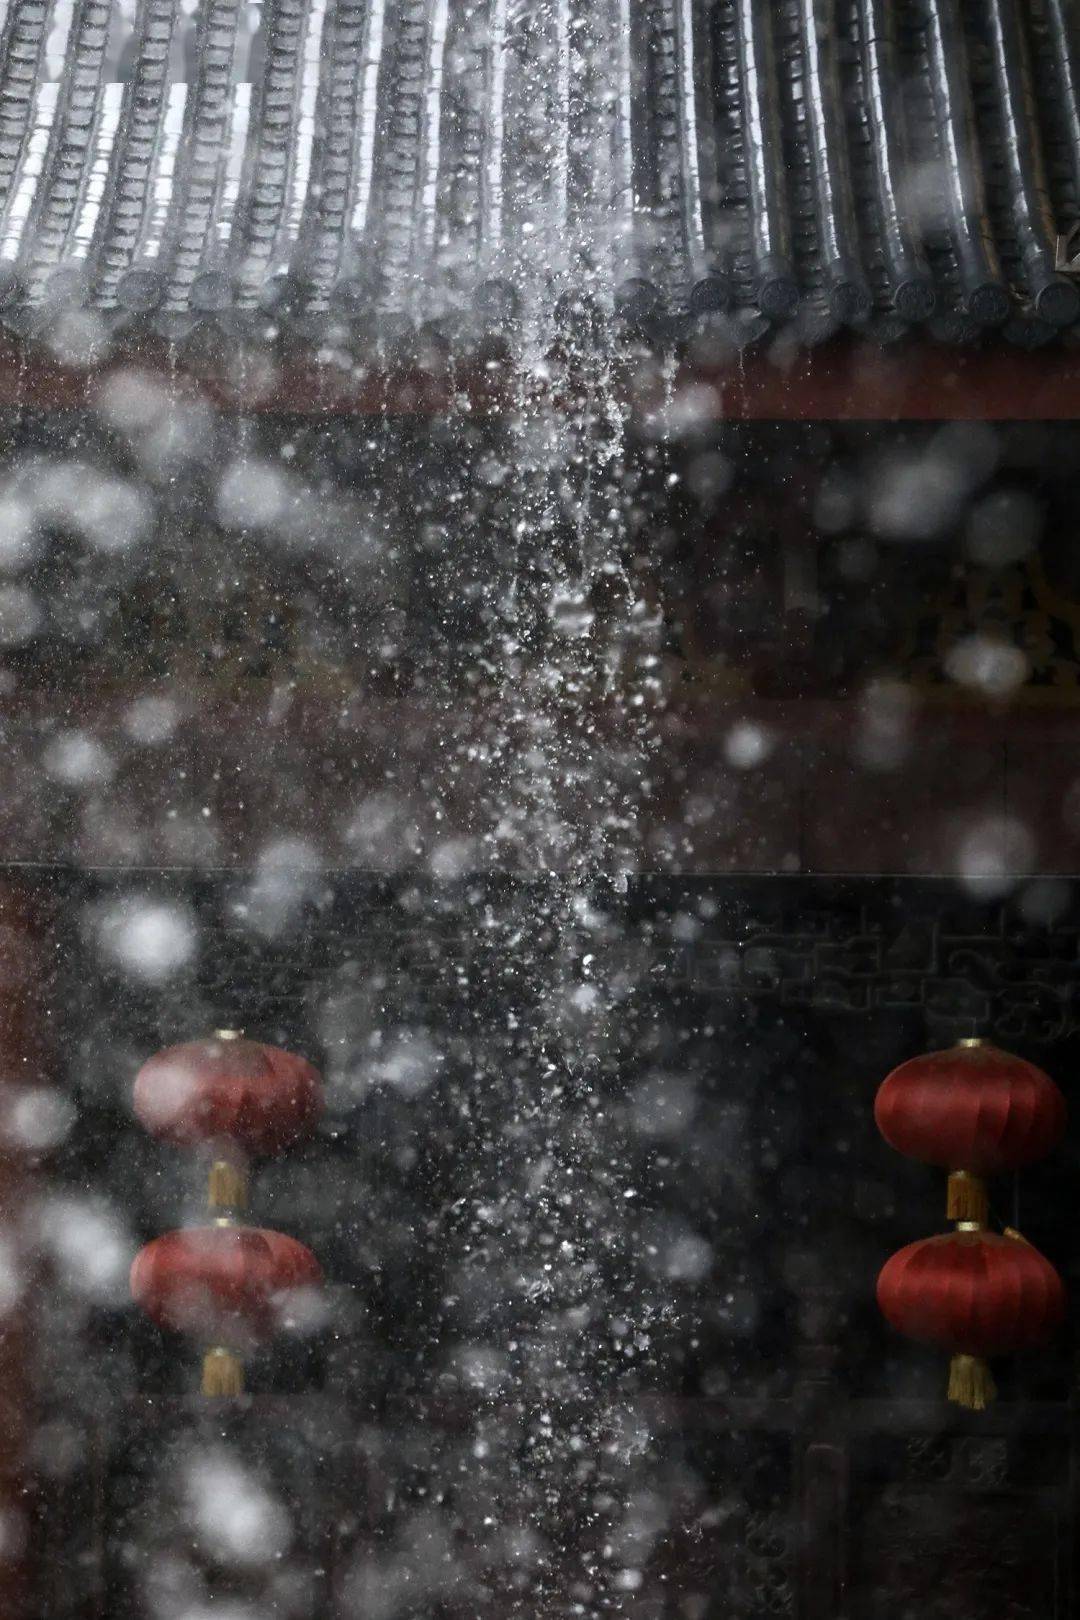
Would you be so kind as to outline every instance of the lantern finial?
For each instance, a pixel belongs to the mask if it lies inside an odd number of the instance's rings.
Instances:
[[[239,1397],[244,1391],[243,1362],[234,1354],[223,1347],[215,1347],[206,1352],[203,1363],[202,1378],[202,1394],[209,1397]]]
[[[248,1200],[247,1173],[242,1165],[223,1159],[217,1159],[211,1164],[208,1181],[208,1206],[212,1209],[246,1209]]]
[[[949,1174],[947,1186],[947,1218],[953,1221],[986,1224],[989,1212],[989,1198],[986,1183],[983,1179],[965,1170],[957,1170]]]
[[[996,1398],[997,1389],[988,1364],[982,1357],[956,1353],[951,1360],[947,1399],[951,1402],[973,1411],[982,1411]]]

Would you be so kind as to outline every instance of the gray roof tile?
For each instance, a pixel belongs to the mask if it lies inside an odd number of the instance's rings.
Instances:
[[[1057,240],[1080,219],[1080,58],[1069,0],[468,0],[208,0],[190,17],[178,0],[141,0],[134,34],[124,39],[109,0],[9,0],[0,48],[0,276],[9,312],[68,296],[105,311],[173,317],[276,303],[301,316],[328,308],[422,320],[485,303],[485,286],[503,280],[534,307],[583,290],[640,318],[735,315],[750,334],[790,321],[807,342],[845,325],[892,337],[926,322],[935,335],[967,340],[988,329],[1028,346],[1080,321],[1080,291],[1056,269]],[[46,79],[67,18],[59,84]]]

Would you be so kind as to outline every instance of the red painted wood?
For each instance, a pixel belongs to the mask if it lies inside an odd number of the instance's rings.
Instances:
[[[520,865],[531,853],[491,835],[506,803],[507,748],[502,724],[488,706],[444,711],[414,698],[285,696],[260,686],[243,699],[226,699],[196,686],[171,692],[187,716],[159,749],[133,749],[123,723],[131,697],[118,692],[67,699],[67,725],[87,728],[118,761],[118,773],[98,792],[61,796],[45,776],[40,760],[55,710],[56,694],[21,692],[0,707],[14,768],[0,780],[0,860],[185,868],[255,865],[269,847],[292,839],[329,867],[392,871],[488,870]],[[1013,874],[1044,874],[1080,871],[1080,715],[1068,708],[993,711],[929,705],[914,712],[894,758],[875,753],[862,704],[854,701],[741,698],[696,692],[674,701],[657,719],[648,754],[634,754],[619,708],[597,707],[589,778],[576,784],[565,814],[593,820],[613,787],[637,822],[629,841],[646,869],[659,871],[962,874],[1005,838],[1004,863]],[[650,788],[626,793],[626,747]],[[746,759],[747,737],[761,739],[760,756]]]
[[[1027,828],[1035,848],[1034,864],[1041,873],[1080,872],[1080,718],[1065,713],[1050,719],[1041,717],[1028,726],[1010,727],[1006,742],[1006,785],[1008,814]]]
[[[817,350],[789,357],[777,351],[756,353],[743,367],[731,367],[715,373],[685,367],[678,384],[708,389],[716,419],[771,420],[1072,420],[1080,413],[1080,357],[1063,347],[1029,353],[1004,346],[971,351],[927,343],[884,349],[851,341],[839,341]]]
[[[795,351],[781,343],[713,365],[687,360],[678,371],[674,397],[688,400],[696,415],[721,420],[1072,420],[1080,418],[1080,355],[1061,344],[1030,353],[1001,343],[971,351],[923,341],[886,348],[844,337],[812,351]],[[506,362],[465,363],[439,371],[358,369],[350,372],[291,354],[258,356],[257,361],[199,376],[177,364],[159,342],[129,346],[88,371],[63,367],[38,348],[22,346],[10,333],[0,335],[0,406],[24,406],[48,411],[86,408],[111,370],[133,365],[162,374],[179,394],[202,394],[222,409],[256,413],[437,416],[456,406],[479,416],[520,407],[522,392],[545,393],[555,406],[571,407],[572,388],[550,389],[515,378]],[[620,388],[635,409],[645,413],[669,401],[657,366],[625,375]]]
[[[49,898],[28,881],[9,873],[0,884],[0,1064],[4,1087],[39,1086],[48,1075],[47,1012],[42,1000],[50,926]],[[26,1556],[29,1534],[26,1459],[33,1423],[35,1341],[31,1316],[21,1305],[9,1303],[0,1318],[0,1613],[8,1620],[19,1620],[30,1614],[29,1579]],[[32,1171],[10,1133],[0,1131],[0,1228],[10,1245],[31,1299],[33,1261],[20,1240]]]
[[[1001,825],[1005,788],[1003,748],[992,727],[970,741],[970,728],[955,716],[940,714],[924,717],[909,733],[893,763],[884,766],[872,751],[873,738],[858,721],[841,737],[824,736],[809,756],[804,784],[803,851],[805,870],[824,873],[974,874],[991,865],[1003,834]]]

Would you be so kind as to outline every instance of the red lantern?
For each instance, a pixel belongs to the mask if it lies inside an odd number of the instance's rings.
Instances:
[[[946,1050],[912,1058],[892,1071],[879,1088],[875,1103],[875,1120],[886,1142],[904,1154],[949,1171],[948,1218],[983,1222],[987,1217],[987,1194],[983,1178],[1027,1166],[1049,1153],[1063,1137],[1066,1121],[1066,1101],[1055,1083],[1041,1069],[982,1040],[969,1040]]]
[[[250,1155],[272,1155],[284,1150],[309,1131],[323,1106],[319,1073],[303,1058],[228,1031],[219,1031],[215,1036],[167,1048],[147,1061],[136,1075],[133,1104],[139,1120],[153,1135],[184,1147],[208,1143],[214,1156],[209,1199],[211,1207],[243,1207],[246,1203],[246,1158]]]
[[[240,1394],[243,1385],[240,1354],[270,1336],[301,1292],[318,1288],[323,1274],[313,1254],[302,1243],[274,1231],[225,1224],[170,1232],[147,1244],[134,1259],[130,1279],[133,1298],[159,1326],[194,1336],[210,1346],[204,1361],[203,1389],[206,1394]]]
[[[1065,1317],[1064,1284],[1051,1263],[1016,1233],[1000,1237],[968,1226],[911,1244],[892,1256],[880,1273],[877,1285],[878,1304],[889,1323],[908,1337],[940,1347],[952,1355],[948,1399],[973,1410],[982,1410],[996,1393],[985,1358],[1032,1348],[1042,1344]]]

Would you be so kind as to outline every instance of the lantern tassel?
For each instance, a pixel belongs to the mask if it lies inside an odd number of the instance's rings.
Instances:
[[[221,1347],[215,1347],[206,1352],[203,1363],[202,1378],[202,1394],[209,1397],[238,1397],[244,1393],[244,1375],[243,1362],[230,1351]]]
[[[948,1400],[971,1411],[982,1411],[995,1399],[997,1391],[989,1366],[983,1358],[964,1354],[956,1354],[951,1359],[948,1392]]]
[[[988,1188],[983,1180],[967,1171],[959,1170],[949,1174],[947,1198],[947,1219],[954,1221],[975,1221],[985,1225],[989,1212]]]
[[[247,1193],[247,1176],[243,1168],[226,1160],[215,1160],[210,1166],[207,1197],[209,1209],[246,1209],[248,1200]]]

